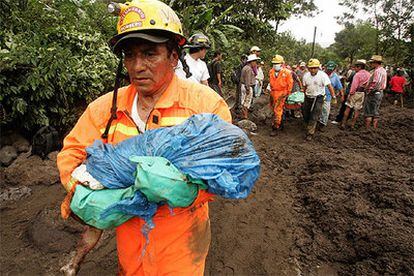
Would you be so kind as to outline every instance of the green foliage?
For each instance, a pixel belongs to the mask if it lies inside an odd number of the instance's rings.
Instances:
[[[238,34],[244,33],[242,29],[236,26],[229,24],[225,24],[224,19],[231,13],[233,6],[228,7],[226,10],[222,11],[220,15],[215,17],[213,16],[215,8],[220,7],[220,4],[213,4],[208,7],[203,4],[195,6],[188,6],[184,8],[179,12],[184,28],[184,34],[188,37],[195,33],[202,33],[208,36],[210,39],[213,49],[220,48],[229,48],[229,37],[232,36],[234,37]]]
[[[374,54],[380,54],[385,56],[388,62],[407,66],[411,64],[408,61],[412,59],[414,54],[410,49],[410,44],[412,44],[412,37],[410,34],[411,27],[414,23],[414,12],[412,0],[364,0],[360,1],[346,0],[341,0],[339,4],[348,7],[349,11],[339,18],[340,22],[345,23],[354,23],[355,19],[355,15],[362,12],[366,14],[367,20],[377,31],[375,50]]]
[[[355,59],[369,59],[371,55],[375,52],[377,32],[372,26],[372,25],[366,22],[358,22],[356,25],[352,24],[346,24],[344,29],[336,34],[335,39],[335,43],[331,46],[334,51],[343,59],[348,59],[351,64]]]
[[[107,0],[2,0],[0,4],[0,72],[0,101],[6,111],[6,120],[2,125],[23,127],[28,130],[34,130],[43,125],[51,125],[63,131],[71,127],[86,105],[100,95],[112,89],[116,65],[116,60],[107,46],[107,40],[114,34],[117,18],[109,15],[106,10]],[[310,46],[302,41],[296,41],[291,34],[277,34],[277,24],[295,14],[309,15],[317,10],[312,0],[250,1],[218,0],[164,0],[180,15],[186,37],[198,31],[208,35],[212,42],[212,50],[221,49],[225,56],[224,64],[226,80],[228,80],[232,69],[239,64],[240,56],[247,53],[252,45],[259,45],[263,50],[262,59],[269,62],[272,56],[277,53],[284,55],[287,61],[292,63],[310,58]],[[332,51],[316,46],[317,53],[323,56],[332,55]]]
[[[34,130],[43,125],[52,125],[62,130],[73,124],[78,115],[73,108],[84,106],[101,94],[110,90],[113,84],[116,59],[110,52],[106,42],[107,38],[114,33],[115,22],[113,18],[107,15],[105,5],[88,1],[46,1],[28,0],[24,2],[7,1],[3,2],[4,8],[2,15],[7,27],[0,29],[0,83],[1,87],[0,100],[7,113],[6,122],[30,130]]]
[[[205,1],[189,0],[175,1],[173,0],[168,3],[179,15],[182,21],[185,34],[188,36],[196,32],[201,32],[207,35],[212,42],[212,49],[208,54],[207,61],[211,59],[213,50],[220,49],[224,54],[223,66],[224,70],[224,81],[228,86],[230,83],[230,75],[234,68],[239,65],[241,55],[248,53],[251,46],[256,45],[263,49],[262,54],[262,60],[270,64],[271,57],[277,53],[283,55],[288,62],[292,64],[300,60],[307,60],[310,56],[310,47],[303,41],[298,41],[290,34],[278,34],[276,29],[271,21],[277,22],[285,20],[295,14],[303,14],[308,15],[316,10],[313,0],[309,1],[296,0],[274,1],[239,1],[229,0],[215,1],[209,0]],[[319,47],[319,53],[328,52],[332,55],[336,55],[331,51],[323,49]]]

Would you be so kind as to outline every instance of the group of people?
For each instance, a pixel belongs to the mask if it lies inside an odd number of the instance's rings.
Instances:
[[[92,145],[96,139],[105,143],[118,143],[152,129],[177,125],[195,114],[212,113],[229,122],[233,121],[228,105],[220,95],[222,90],[221,52],[215,52],[213,61],[208,65],[203,61],[210,46],[209,38],[202,34],[195,34],[188,39],[183,34],[181,23],[176,13],[166,4],[157,0],[140,1],[134,0],[123,4],[117,2],[115,11],[119,17],[117,28],[118,33],[110,41],[112,51],[120,58],[114,90],[93,101],[64,140],[64,145],[57,158],[61,181],[69,196],[74,194],[76,185],[82,182],[72,172],[82,166],[87,157],[86,148]],[[269,93],[274,114],[272,134],[277,134],[283,127],[283,120],[286,107],[301,108],[307,131],[307,139],[311,140],[318,126],[322,127],[327,124],[331,105],[339,95],[346,106],[341,123],[343,127],[354,109],[353,126],[360,110],[364,107],[367,127],[378,126],[379,108],[387,78],[381,56],[373,56],[369,63],[374,69],[373,74],[366,71],[367,63],[359,59],[355,64],[355,73],[347,96],[335,70],[337,64],[328,61],[323,71],[319,60],[313,58],[292,68],[287,66],[282,55],[275,55],[272,60],[272,68],[269,72]],[[140,231],[146,222],[136,216],[116,228],[119,275],[169,274],[190,275],[203,275],[211,236],[208,204],[212,195],[201,189],[191,207],[177,209],[159,208],[154,218],[155,227],[147,237]],[[243,117],[248,118],[253,97],[261,94],[265,85],[259,46],[254,46],[241,65],[239,75],[234,76],[238,84],[237,89]],[[127,69],[130,82],[129,86],[119,87],[123,66]],[[62,205],[62,214],[65,218],[69,211]],[[296,100],[288,99],[295,94]]]
[[[223,82],[222,77],[222,67],[221,63],[222,59],[222,53],[218,50],[214,51],[213,60],[208,66],[204,60],[208,50],[212,47],[209,38],[205,35],[201,33],[196,33],[190,37],[187,43],[183,47],[183,49],[188,49],[188,52],[182,50],[175,72],[179,78],[188,80],[208,86],[209,86],[221,96],[223,96],[222,89]]]
[[[269,72],[269,82],[267,89],[270,95],[270,104],[273,110],[273,116],[271,136],[277,135],[279,131],[283,129],[284,119],[289,113],[296,117],[301,116],[297,113],[301,111],[306,127],[306,140],[311,140],[317,130],[323,131],[329,121],[331,104],[337,104],[337,98],[340,98],[342,106],[336,119],[331,123],[338,124],[341,129],[354,129],[358,118],[362,111],[364,115],[366,128],[378,128],[380,104],[387,86],[387,73],[383,66],[382,56],[373,55],[369,61],[358,59],[352,66],[353,70],[349,74],[346,83],[343,77],[338,74],[338,65],[332,60],[322,65],[318,59],[312,58],[307,63],[301,62],[297,65],[290,66],[285,63],[283,56],[275,55],[272,59],[272,68]],[[242,69],[238,88],[240,92],[239,103],[241,108],[242,118],[247,119],[252,100],[259,83],[258,76],[260,53],[256,51],[248,56]],[[401,70],[397,70],[397,74],[389,82],[392,94],[401,95],[404,86],[408,83],[402,76]],[[373,70],[368,72],[368,67]],[[302,98],[299,93],[303,93]]]

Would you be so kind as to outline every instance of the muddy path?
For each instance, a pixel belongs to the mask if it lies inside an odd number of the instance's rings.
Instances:
[[[270,127],[259,125],[258,135],[251,136],[262,161],[261,176],[249,198],[241,201],[217,200],[210,204],[212,242],[206,266],[206,275],[380,275],[385,274],[414,275],[414,109],[401,109],[386,105],[382,110],[384,114],[380,131],[357,130],[352,132],[340,130],[331,124],[311,142],[304,142],[300,119],[293,119],[288,122],[284,131],[275,137],[270,137]],[[82,228],[74,221],[62,221],[59,217],[59,204],[65,195],[55,175],[44,177],[56,170],[53,154],[48,162],[31,157],[20,157],[9,168],[0,168],[0,247],[0,275],[58,275],[58,270],[75,246]],[[86,260],[78,275],[115,275],[117,270],[114,231],[106,231],[102,240]],[[7,194],[16,193],[12,200],[8,200]]]

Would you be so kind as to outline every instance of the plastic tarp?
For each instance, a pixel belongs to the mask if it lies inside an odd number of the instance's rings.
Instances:
[[[176,126],[146,131],[145,133],[123,141],[115,145],[104,144],[100,141],[96,141],[93,146],[86,149],[88,156],[86,163],[87,171],[107,188],[112,189],[128,188],[135,184],[135,175],[137,164],[132,156],[156,156],[163,157],[169,161],[182,173],[190,179],[203,180],[207,185],[208,192],[227,198],[239,199],[247,197],[259,175],[260,169],[260,161],[252,143],[244,132],[237,127],[224,121],[214,114],[199,114],[192,116],[181,124]],[[102,217],[106,217],[116,212],[121,212],[128,215],[138,216],[148,221],[154,214],[153,209],[154,203],[149,201],[138,189],[133,196],[111,205],[103,211]]]
[[[135,179],[135,184],[127,188],[113,189],[93,190],[78,184],[71,202],[71,210],[86,223],[100,229],[112,228],[118,226],[132,218],[132,214],[125,214],[121,209],[102,217],[102,215],[107,208],[123,200],[127,202],[131,198],[140,199],[133,204],[139,214],[148,221],[155,213],[157,208],[157,204],[165,203],[172,207],[186,207],[192,204],[197,196],[199,189],[207,189],[203,181],[190,179],[180,172],[173,164],[163,157],[139,157],[133,156],[129,159],[137,163],[137,167]],[[141,193],[146,196],[144,198]]]
[[[299,92],[295,92],[289,95],[286,101],[286,103],[291,104],[303,103],[305,97],[303,92],[297,91]]]

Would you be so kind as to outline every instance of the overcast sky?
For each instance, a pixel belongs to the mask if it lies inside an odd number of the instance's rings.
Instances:
[[[344,28],[337,24],[336,20],[334,17],[342,14],[346,9],[338,5],[338,0],[314,0],[314,2],[320,11],[321,12],[312,18],[308,17],[297,18],[293,17],[282,24],[279,28],[278,32],[289,31],[298,39],[304,39],[308,42],[312,42],[313,38],[314,27],[317,26],[316,40],[321,46],[326,47],[334,42],[335,34]]]

